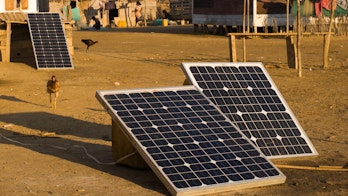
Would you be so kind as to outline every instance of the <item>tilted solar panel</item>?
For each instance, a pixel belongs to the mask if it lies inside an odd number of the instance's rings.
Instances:
[[[255,187],[283,183],[286,177],[227,119],[215,105],[193,86],[185,86],[174,88],[126,90],[112,91],[97,91],[96,96],[99,101],[106,109],[125,134],[129,137],[131,142],[140,154],[167,188],[172,195],[193,195],[215,193],[243,188]]]
[[[316,155],[318,154],[314,147],[274,83],[264,67],[261,63],[182,63],[182,67],[189,81],[203,92],[213,103],[217,105],[224,114],[269,158],[279,158]]]
[[[60,17],[58,13],[48,13],[27,13],[27,20],[31,38],[35,57],[37,69],[69,69],[73,68],[72,62],[66,40],[65,33]]]

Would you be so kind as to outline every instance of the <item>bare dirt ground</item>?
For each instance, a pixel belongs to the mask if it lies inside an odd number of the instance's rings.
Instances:
[[[179,65],[183,62],[229,62],[228,37],[193,33],[193,26],[175,27],[167,26],[130,29],[115,29],[111,31],[73,31],[75,53],[73,57],[74,70],[37,70],[31,62],[17,63],[0,63],[0,195],[170,195],[167,190],[151,170],[138,170],[122,166],[97,163],[85,153],[81,146],[85,147],[92,156],[103,163],[113,163],[111,137],[111,117],[96,99],[95,94],[97,90],[141,88],[148,88],[164,86],[181,86],[186,79]],[[296,70],[287,68],[285,39],[264,39],[258,38],[246,40],[248,61],[262,61],[281,92],[319,153],[319,156],[280,160],[273,160],[277,164],[285,164],[303,166],[347,166],[348,158],[348,41],[347,37],[332,37],[330,48],[330,69],[322,69],[322,37],[309,37],[302,40],[303,77],[299,78]],[[285,184],[227,192],[218,195],[348,195],[348,172],[283,169],[282,171],[287,177]],[[61,90],[55,111],[50,107],[49,98],[46,92],[46,83],[52,75],[56,75],[61,84]],[[85,52],[85,46],[80,40],[86,37],[100,42],[91,47],[89,53]],[[242,41],[237,40],[238,60],[242,62]]]

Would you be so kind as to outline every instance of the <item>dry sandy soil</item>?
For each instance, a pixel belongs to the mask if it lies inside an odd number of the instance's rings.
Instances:
[[[157,195],[169,195],[168,191],[151,170],[139,170],[117,165],[110,165],[98,163],[88,156],[80,146],[85,147],[92,156],[103,163],[113,163],[111,137],[111,117],[96,99],[95,94],[97,90],[143,88],[166,86],[181,86],[186,79],[179,65],[183,62],[229,62],[228,37],[194,33],[192,26],[176,27],[169,26],[128,29],[114,29],[110,31],[73,31],[75,53],[73,57],[74,70],[37,70],[31,62],[23,58],[22,62],[0,63],[0,195]],[[261,61],[266,67],[277,86],[319,153],[320,156],[280,160],[274,160],[274,163],[302,166],[347,166],[348,158],[348,51],[348,37],[333,37],[330,47],[330,69],[322,69],[322,37],[311,37],[302,39],[303,77],[299,78],[296,70],[287,68],[285,39],[264,39],[258,38],[246,40],[248,61]],[[288,177],[284,184],[227,192],[218,195],[348,195],[348,172],[289,169],[281,168],[282,172]],[[56,75],[61,84],[61,91],[55,112],[51,107],[45,85],[52,75]],[[90,48],[89,54],[85,52],[85,45],[79,40],[89,38],[100,42]],[[238,58],[242,62],[242,41],[238,40]]]

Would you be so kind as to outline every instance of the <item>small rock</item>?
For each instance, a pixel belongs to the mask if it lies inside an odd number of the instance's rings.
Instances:
[[[291,185],[296,186],[298,186],[298,183],[297,182],[293,182],[292,184],[291,182]]]

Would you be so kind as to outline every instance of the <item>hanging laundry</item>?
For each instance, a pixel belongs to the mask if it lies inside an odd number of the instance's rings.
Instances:
[[[348,15],[348,1],[346,0],[336,0],[336,5],[335,3],[333,8],[334,12],[334,15],[335,17],[340,16],[344,16]],[[329,16],[331,15],[331,0],[323,0],[321,1],[322,9],[322,15]],[[337,6],[338,5],[340,6]],[[346,8],[343,8],[344,7]]]
[[[316,2],[314,3],[316,16],[318,17],[322,17],[322,5],[320,1],[318,2]]]
[[[301,6],[301,10],[302,8],[301,12],[303,16],[313,16],[314,12],[314,4],[309,0],[304,0],[303,6],[302,4]]]
[[[344,10],[348,10],[348,0],[337,0],[337,5],[344,9]]]
[[[314,5],[310,0],[303,0],[301,1],[300,2],[301,16],[313,16],[315,14]],[[297,2],[298,1],[294,0],[293,1],[292,11],[291,11],[293,15],[296,15],[297,13]]]
[[[321,4],[322,8],[325,8],[327,10],[331,10],[331,4],[332,0],[321,0]],[[336,8],[336,4],[334,4],[333,10],[337,9]]]

